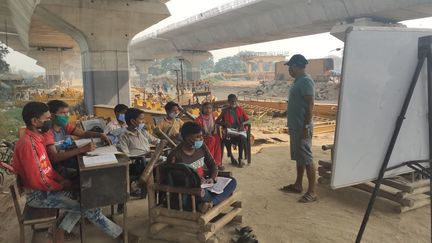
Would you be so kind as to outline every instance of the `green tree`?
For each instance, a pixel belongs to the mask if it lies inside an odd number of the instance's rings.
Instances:
[[[236,55],[234,56],[222,58],[215,64],[215,72],[229,72],[233,73],[238,72],[244,72],[246,69],[246,67],[244,63],[239,56],[240,55]]]
[[[2,44],[0,44],[0,73],[10,72],[9,71],[9,64],[4,60],[5,56],[9,53],[9,51],[6,45]]]
[[[201,72],[205,74],[208,74],[214,72],[214,68],[215,66],[214,62],[213,57],[211,57],[205,61],[201,64]]]

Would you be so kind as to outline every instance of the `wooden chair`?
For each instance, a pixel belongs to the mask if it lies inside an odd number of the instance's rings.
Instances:
[[[10,187],[11,194],[16,212],[19,225],[20,233],[20,243],[25,243],[25,230],[24,226],[31,226],[32,230],[34,230],[36,225],[47,224],[51,224],[53,228],[53,240],[55,243],[55,234],[57,225],[58,209],[44,208],[35,208],[28,206],[26,203],[22,211],[18,200],[23,196],[23,190],[19,187],[17,183],[13,183]]]
[[[197,211],[197,198],[202,197],[203,193],[203,189],[199,188],[191,188],[175,187],[161,184],[158,168],[155,163],[160,155],[162,148],[157,148],[149,164],[140,179],[147,182],[149,215],[150,223],[149,230],[151,238],[156,239],[169,241],[190,243],[201,242],[211,242],[214,235],[227,224],[232,221],[241,222],[243,217],[240,215],[242,208],[239,192],[235,192],[228,198],[204,214]],[[177,198],[178,202],[182,202],[185,197],[190,198],[191,202],[191,211],[189,211],[179,203],[179,207],[177,208],[171,206],[171,198]],[[219,176],[230,176],[230,172],[220,172]],[[164,195],[166,199],[166,204],[161,203],[161,195]],[[156,176],[153,176],[154,168]]]

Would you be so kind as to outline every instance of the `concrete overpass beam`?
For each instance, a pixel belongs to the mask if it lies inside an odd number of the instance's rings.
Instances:
[[[205,51],[182,51],[181,55],[178,59],[183,59],[186,67],[186,80],[194,81],[202,79],[201,78],[201,64],[213,55],[209,52]]]
[[[84,96],[87,111],[90,115],[93,110],[93,105],[100,104],[115,105],[119,103],[130,105],[131,101],[129,77],[129,66],[128,45],[131,39],[138,33],[170,15],[166,5],[159,1],[140,1],[130,0],[118,1],[104,0],[92,1],[70,0],[42,0],[36,11],[40,9],[39,17],[48,16],[49,25],[55,26],[71,36],[80,44],[83,74]]]
[[[349,27],[356,26],[367,26],[388,27],[406,27],[405,25],[401,24],[396,21],[388,20],[381,19],[377,20],[370,18],[359,18],[348,22],[348,21],[343,22],[336,25],[331,29],[330,34],[342,41],[345,42],[346,31]]]

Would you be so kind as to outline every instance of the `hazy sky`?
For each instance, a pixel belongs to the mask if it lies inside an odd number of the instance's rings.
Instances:
[[[327,33],[321,34],[294,38],[251,45],[230,48],[212,51],[215,61],[223,57],[234,55],[240,51],[244,50],[269,52],[278,51],[286,51],[290,53],[302,53],[308,58],[313,58],[326,56],[330,54],[335,54],[340,55],[341,53],[334,50],[343,46],[344,43]],[[233,0],[172,0],[167,3],[171,16],[155,25],[138,34],[139,35],[150,32],[165,26],[182,20],[210,9],[230,2]],[[36,61],[28,57],[17,52],[12,51],[6,58],[9,64],[14,68],[34,72],[43,72],[44,69],[36,65]],[[432,18],[414,20],[402,22],[409,27],[426,28],[432,28]]]

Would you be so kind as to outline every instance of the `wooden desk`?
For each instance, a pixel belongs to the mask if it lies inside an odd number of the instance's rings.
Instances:
[[[129,167],[130,161],[128,157],[124,155],[116,155],[118,163],[91,167],[85,167],[83,163],[82,156],[78,156],[79,171],[79,177],[81,216],[80,230],[81,234],[81,242],[84,242],[83,212],[86,210],[123,203],[124,204],[123,223],[124,242],[128,242],[127,227],[127,202],[129,198],[129,194],[130,190],[129,185]]]

